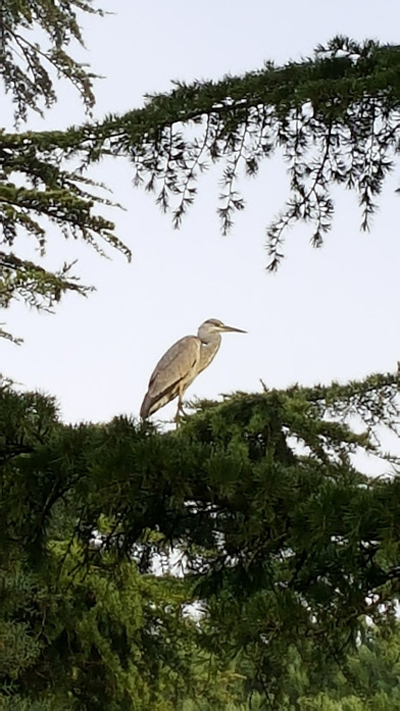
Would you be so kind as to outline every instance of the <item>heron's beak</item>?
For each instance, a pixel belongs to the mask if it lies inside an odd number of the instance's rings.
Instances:
[[[224,325],[220,330],[224,332],[230,332],[247,333],[247,331],[237,328]]]

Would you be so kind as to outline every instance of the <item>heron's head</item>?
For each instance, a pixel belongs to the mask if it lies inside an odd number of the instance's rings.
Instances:
[[[201,340],[206,340],[208,336],[214,333],[230,332],[247,333],[244,330],[233,327],[226,325],[221,321],[217,319],[209,319],[202,323],[198,331],[198,335]]]

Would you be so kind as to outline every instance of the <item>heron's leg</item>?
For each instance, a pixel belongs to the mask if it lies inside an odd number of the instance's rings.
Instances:
[[[183,407],[182,400],[182,394],[180,393],[178,398],[178,402],[176,414],[174,419],[177,425],[180,423],[181,415],[185,414]]]
[[[174,420],[175,420],[176,425],[177,427],[180,423],[181,415],[181,406],[179,402],[178,401],[178,405]]]

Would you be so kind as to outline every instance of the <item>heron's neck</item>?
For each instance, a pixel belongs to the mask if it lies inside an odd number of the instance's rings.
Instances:
[[[221,342],[221,335],[217,331],[206,336],[201,338],[200,359],[199,368],[198,372],[200,372],[209,365],[215,356],[220,346]]]

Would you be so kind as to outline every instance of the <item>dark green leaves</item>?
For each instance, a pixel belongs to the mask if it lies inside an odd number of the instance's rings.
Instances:
[[[42,108],[48,108],[57,101],[57,96],[54,84],[54,75],[66,79],[75,86],[87,109],[93,107],[95,101],[92,86],[95,75],[89,72],[86,67],[75,60],[66,50],[71,42],[83,43],[78,17],[80,13],[102,14],[100,10],[94,8],[90,1],[71,0],[67,2],[55,3],[50,0],[3,0],[0,9],[0,60],[1,74],[6,91],[10,93],[15,107],[15,120],[26,120],[30,109],[42,113]],[[40,29],[44,32],[45,39],[40,46],[31,32]]]
[[[35,394],[20,395],[5,387],[0,403],[2,474],[2,562],[5,570],[19,571],[27,586],[22,599],[34,600],[33,609],[24,616],[15,602],[12,626],[4,631],[15,636],[15,661],[7,658],[21,693],[49,690],[61,664],[65,689],[88,705],[88,689],[97,696],[102,679],[107,678],[106,702],[124,704],[134,682],[137,703],[144,703],[141,693],[166,694],[173,709],[179,706],[170,698],[172,679],[183,694],[198,683],[189,666],[194,645],[226,662],[241,654],[252,664],[251,680],[280,707],[284,701],[289,657],[293,650],[323,675],[325,667],[346,660],[368,621],[390,629],[400,589],[400,495],[397,477],[369,478],[356,455],[374,452],[388,468],[397,459],[379,445],[385,429],[396,429],[399,415],[397,374],[375,375],[361,382],[306,389],[298,387],[252,395],[236,395],[220,403],[198,403],[196,412],[175,432],[162,433],[120,417],[108,424],[67,427],[58,422],[53,403]],[[199,623],[186,622],[182,611],[192,602],[205,612]],[[33,686],[33,668],[41,672]]]
[[[68,168],[67,159],[72,158],[82,171],[105,156],[128,157],[133,167],[134,184],[154,193],[156,202],[162,210],[171,212],[174,226],[178,227],[196,197],[198,176],[212,163],[222,162],[219,214],[223,233],[230,230],[236,213],[245,207],[239,188],[241,175],[256,176],[262,160],[270,158],[278,148],[288,165],[290,193],[286,204],[267,228],[268,269],[275,270],[284,254],[283,244],[287,228],[299,221],[310,223],[312,244],[320,246],[331,227],[334,211],[332,189],[337,184],[356,191],[361,209],[361,228],[367,230],[385,180],[396,164],[400,140],[400,52],[398,46],[382,46],[369,40],[361,44],[339,36],[316,50],[312,58],[278,67],[268,64],[261,70],[238,77],[227,76],[218,82],[177,83],[169,94],[148,97],[147,105],[122,116],[111,115],[102,120],[64,131],[0,135],[0,204],[3,226],[3,244],[11,246],[19,230],[33,235],[44,250],[49,220],[59,226],[64,233],[82,238],[101,251],[102,239],[130,257],[129,249],[114,235],[112,222],[96,213],[95,208],[109,203],[82,173]],[[62,55],[61,44],[69,37],[80,38],[74,12],[76,7],[90,12],[86,3],[65,3],[53,18],[48,2],[41,2],[48,32],[54,20],[54,38],[60,70],[80,88],[89,104],[91,100],[79,77],[79,70]],[[39,14],[38,5],[27,6],[16,3],[10,32],[21,16],[29,26]],[[43,95],[51,103],[51,89],[43,78]]]

